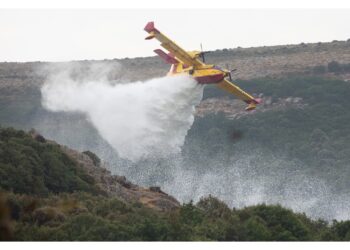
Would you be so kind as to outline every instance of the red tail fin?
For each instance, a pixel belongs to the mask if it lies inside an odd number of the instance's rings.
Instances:
[[[158,32],[160,32],[155,28],[154,23],[155,22],[148,22],[146,26],[145,25],[144,30],[148,32],[149,33],[153,31]]]

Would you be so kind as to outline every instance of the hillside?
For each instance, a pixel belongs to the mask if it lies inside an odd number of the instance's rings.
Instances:
[[[350,115],[348,99],[349,89],[350,41],[335,41],[330,43],[306,44],[251,48],[239,48],[214,51],[207,55],[207,61],[238,69],[235,73],[236,82],[246,90],[263,98],[264,102],[255,112],[248,113],[243,111],[243,104],[214,86],[206,86],[201,104],[196,107],[196,116],[193,126],[188,132],[181,155],[170,159],[147,159],[141,162],[133,163],[121,158],[99,134],[85,116],[79,113],[52,113],[42,108],[40,88],[51,70],[77,65],[74,77],[82,81],[96,77],[89,74],[89,67],[111,68],[107,75],[108,80],[116,84],[162,76],[169,68],[156,57],[61,63],[34,62],[30,63],[0,63],[0,124],[26,130],[33,128],[45,137],[73,149],[60,148],[78,161],[90,159],[76,152],[88,151],[96,153],[108,165],[104,165],[115,177],[90,163],[86,164],[88,171],[100,170],[93,175],[98,176],[93,186],[115,195],[126,202],[131,202],[126,198],[131,197],[149,207],[158,206],[148,195],[155,193],[137,186],[137,193],[121,184],[126,180],[120,174],[139,186],[158,186],[181,202],[187,203],[193,199],[195,204],[204,196],[213,195],[226,203],[229,207],[244,211],[244,207],[264,203],[273,205],[278,204],[316,220],[320,218],[329,221],[350,219],[348,208],[350,204],[349,187],[349,124]],[[69,185],[89,185],[88,180],[78,175]],[[43,184],[44,194],[53,191]],[[110,183],[118,186],[118,190],[110,190]],[[168,204],[178,204],[170,199]],[[131,188],[135,185],[125,184]],[[101,74],[107,73],[101,69]],[[84,192],[91,192],[82,188]],[[119,187],[123,190],[121,195]]]
[[[36,120],[45,117],[44,122],[51,122],[53,118],[41,108],[39,88],[51,72],[75,66],[75,75],[79,76],[82,80],[87,79],[91,80],[99,76],[89,74],[89,67],[100,68],[99,74],[106,74],[110,82],[119,83],[144,80],[165,75],[170,66],[165,64],[157,57],[144,57],[146,58],[120,59],[97,61],[82,61],[59,63],[36,62],[20,63],[0,63],[0,120],[2,124],[29,129],[37,124]],[[285,77],[289,75],[315,75],[346,80],[350,79],[350,71],[349,67],[350,57],[350,40],[346,41],[334,41],[330,43],[324,43],[289,45],[266,47],[226,49],[213,51],[207,54],[207,61],[229,69],[239,69],[233,74],[234,79],[246,80],[267,77]],[[344,65],[343,69],[337,65],[329,70],[327,65],[333,62]],[[77,115],[69,118],[76,119]],[[81,123],[83,119],[79,118]]]
[[[0,189],[0,240],[35,241],[74,241],[78,240],[83,241],[128,241],[132,240],[157,241],[217,240],[222,241],[266,241],[277,240],[281,241],[306,240],[349,240],[350,232],[350,222],[334,222],[330,226],[323,220],[314,221],[301,214],[295,213],[280,206],[259,205],[237,210],[231,209],[222,202],[211,196],[201,199],[196,205],[191,202],[180,206],[177,201],[158,190],[141,188],[117,176],[111,176],[100,164],[98,157],[90,152],[80,153],[47,140],[33,131],[30,134],[12,129],[0,129],[1,158],[0,167],[1,178]],[[145,197],[150,198],[155,202],[145,202]]]
[[[0,180],[1,178],[0,188],[14,192],[16,194],[25,194],[39,196],[46,196],[50,194],[81,192],[85,192],[95,195],[101,195],[105,196],[116,197],[126,202],[138,202],[157,210],[170,210],[178,207],[179,203],[173,198],[167,195],[155,187],[147,188],[142,188],[133,184],[123,176],[112,175],[106,168],[106,166],[101,165],[101,161],[94,153],[87,151],[82,153],[48,140],[34,131],[27,133],[9,128],[0,130],[0,140],[1,144],[0,153]]]
[[[79,114],[49,113],[41,107],[41,97],[40,88],[50,73],[74,66],[75,70],[74,75],[79,76],[82,80],[86,79],[90,80],[105,74],[111,82],[119,83],[142,80],[165,75],[169,68],[157,57],[146,57],[148,58],[120,59],[97,61],[82,61],[62,63],[31,62],[27,63],[0,63],[0,123],[5,126],[12,126],[22,129],[28,129],[35,128],[44,135],[61,143],[80,150],[88,149],[84,146],[93,147],[90,142],[99,141],[97,147],[107,147],[106,143],[101,141],[94,128]],[[349,80],[350,41],[335,41],[330,43],[322,43],[249,48],[242,48],[218,50],[207,54],[207,61],[232,69],[238,69],[233,76],[239,84],[241,80],[251,80],[265,77],[284,78],[291,76],[313,76]],[[207,87],[204,94],[204,99],[215,98],[212,101],[224,106],[226,101],[220,99],[226,95],[220,90],[212,89]],[[199,112],[213,112],[224,111],[220,108],[213,110],[212,106],[203,102],[198,108]],[[267,98],[264,103],[268,105],[271,101],[269,96],[256,89],[250,89],[257,95],[264,94]],[[88,73],[91,67],[100,69],[97,76]],[[328,65],[334,62],[338,63],[335,68],[328,69]],[[90,148],[92,152],[98,150],[97,148]],[[236,110],[242,107],[237,106]],[[86,139],[91,136],[91,140]],[[79,129],[82,125],[83,129]]]

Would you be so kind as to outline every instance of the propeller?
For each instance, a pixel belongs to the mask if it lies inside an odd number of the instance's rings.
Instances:
[[[232,75],[230,75],[238,69],[236,69],[230,70],[230,71],[226,69],[224,69],[218,66],[213,67],[217,69],[218,69],[226,73],[225,77],[226,76],[228,76],[230,81],[232,81]],[[228,68],[228,64],[225,64],[225,67]]]
[[[205,64],[205,58],[203,50],[202,43],[200,43],[201,53],[202,60]]]
[[[238,69],[233,69],[229,71],[229,76],[231,82],[232,80],[232,76],[231,76],[233,72],[234,72]]]
[[[229,80],[232,81],[232,73],[236,71],[238,69],[233,69],[228,71]],[[228,68],[228,64],[225,65],[226,69]]]

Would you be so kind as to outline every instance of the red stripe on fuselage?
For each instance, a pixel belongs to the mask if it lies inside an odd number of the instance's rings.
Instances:
[[[194,77],[199,84],[214,84],[219,82],[223,80],[224,79],[224,75],[222,74],[216,74],[214,75],[202,76],[198,77]]]

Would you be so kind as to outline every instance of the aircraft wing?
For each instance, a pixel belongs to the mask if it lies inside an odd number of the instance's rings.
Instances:
[[[244,91],[236,85],[228,80],[227,79],[223,79],[220,83],[217,84],[217,86],[223,89],[228,92],[233,94],[248,104],[249,104],[246,110],[250,110],[255,109],[256,105],[260,103],[260,99],[256,99],[252,96]]]
[[[161,46],[163,47],[171,53],[178,59],[188,66],[192,66],[195,68],[197,68],[204,65],[201,61],[196,58],[193,57],[183,49],[174,42],[167,37],[154,27],[154,22],[150,22],[145,26],[144,30],[150,34],[145,38],[148,40],[154,38],[155,38],[161,42]]]

